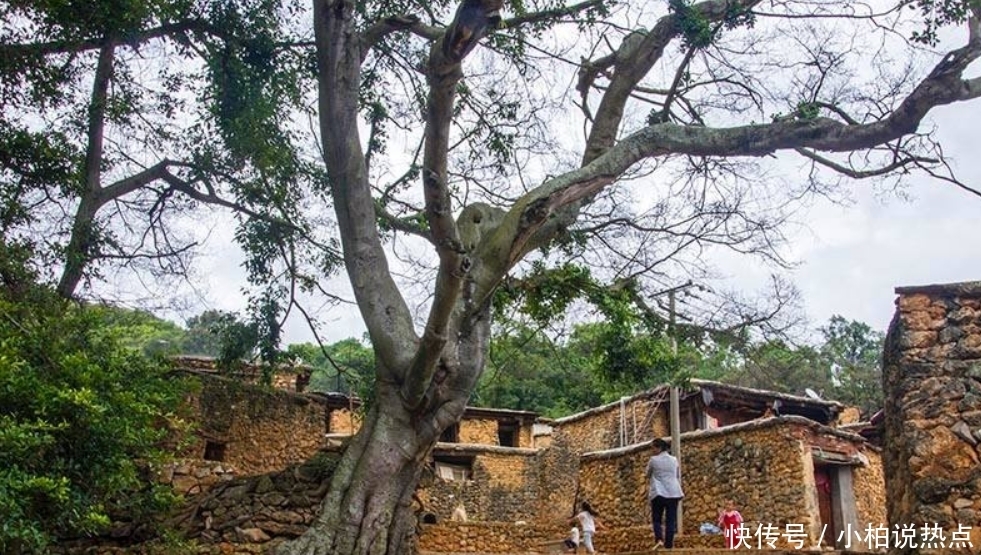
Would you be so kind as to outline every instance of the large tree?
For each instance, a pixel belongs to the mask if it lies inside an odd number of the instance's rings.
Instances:
[[[857,321],[849,321],[835,314],[821,330],[824,340],[821,351],[831,368],[835,385],[833,397],[845,403],[860,408],[864,417],[869,418],[877,411],[883,409],[882,364],[882,352],[885,336],[883,332],[875,330],[865,323]]]
[[[569,259],[593,268],[613,288],[631,288],[650,308],[715,329],[734,329],[761,316],[748,310],[717,312],[704,289],[678,289],[711,275],[702,255],[718,246],[781,264],[781,226],[801,198],[835,192],[840,179],[900,179],[911,174],[930,175],[960,187],[924,122],[932,109],[981,96],[981,80],[963,74],[981,52],[978,4],[971,2],[897,2],[875,9],[852,3],[727,1],[469,0],[312,0],[312,10],[292,1],[101,2],[97,17],[76,19],[88,6],[52,1],[6,3],[3,59],[4,85],[19,87],[15,103],[4,104],[3,150],[4,208],[0,222],[6,245],[62,237],[45,251],[62,258],[61,292],[73,293],[83,270],[123,254],[159,260],[181,248],[113,251],[119,245],[143,246],[159,228],[160,207],[176,198],[208,200],[233,209],[243,218],[237,238],[250,251],[249,276],[274,291],[259,296],[260,320],[273,332],[284,308],[296,306],[293,286],[277,286],[276,272],[313,291],[318,285],[303,260],[329,271],[336,259],[326,231],[336,229],[347,274],[375,354],[375,401],[335,473],[320,516],[305,535],[280,547],[281,553],[398,553],[406,550],[414,529],[412,496],[427,455],[443,430],[460,418],[483,369],[491,332],[492,300],[506,276],[526,273],[530,262],[549,269]],[[108,88],[118,51],[140,60],[161,36],[172,37],[160,56],[183,56],[179,80],[166,72],[151,80],[168,99],[197,104],[179,112],[132,110],[144,72],[132,71]],[[166,158],[122,153],[132,141],[129,124],[149,113],[165,114],[147,127],[169,131],[143,143],[154,155],[164,141]],[[65,78],[93,85],[78,104],[49,104]],[[60,235],[22,232],[39,206],[50,207],[45,221],[64,222]],[[932,52],[945,24],[967,24],[966,39],[948,51]],[[402,262],[408,254],[429,270],[407,288]],[[322,177],[299,149],[313,126]],[[36,117],[46,123],[75,122],[58,135],[39,132]],[[658,293],[679,291],[679,306],[658,308]],[[100,213],[134,206],[147,226],[128,226],[130,212]],[[38,30],[53,33],[25,46],[15,44]],[[200,125],[171,129],[187,113]],[[323,218],[328,203],[337,222]],[[121,129],[111,144],[101,139]]]
[[[0,236],[6,246],[16,245],[33,253],[29,265],[51,282],[62,296],[106,296],[132,302],[136,296],[159,307],[177,280],[188,278],[205,233],[219,222],[236,226],[236,237],[248,253],[246,269],[258,284],[252,303],[274,314],[304,278],[305,261],[293,248],[297,241],[318,243],[300,210],[302,193],[323,174],[322,166],[304,162],[298,155],[292,116],[304,109],[303,85],[309,82],[306,53],[276,39],[285,15],[279,0],[104,0],[90,3],[67,0],[19,1],[0,1]],[[320,244],[314,266],[319,270],[335,265],[336,251]],[[289,271],[279,275],[269,262],[292,249]],[[276,249],[255,240],[256,236],[279,236]],[[159,286],[121,291],[127,282]],[[304,286],[316,288],[316,280],[305,279]]]
[[[671,162],[690,162],[692,183],[702,174],[726,184],[739,168],[724,161],[794,151],[815,165],[856,177],[941,168],[927,136],[917,133],[932,108],[981,96],[981,78],[966,79],[962,73],[981,52],[980,8],[970,4],[923,5],[924,26],[916,37],[930,43],[938,23],[969,20],[968,40],[922,74],[904,66],[901,80],[890,80],[883,51],[873,55],[869,76],[843,68],[861,58],[854,52],[838,50],[818,21],[857,26],[850,40],[861,41],[861,33],[889,32],[885,22],[901,17],[899,4],[879,16],[856,12],[853,6],[710,0],[694,4],[677,1],[633,12],[635,29],[611,40],[613,22],[600,39],[587,32],[575,39],[594,50],[554,53],[551,49],[562,37],[521,28],[579,13],[585,26],[606,16],[599,1],[531,13],[520,11],[503,25],[507,32],[491,42],[502,56],[548,52],[578,66],[578,89],[586,135],[577,165],[546,168],[552,176],[521,184],[526,192],[512,199],[503,194],[508,180],[534,176],[532,160],[520,171],[496,176],[485,197],[500,202],[459,204],[450,153],[457,140],[453,126],[481,135],[470,156],[480,159],[481,149],[509,156],[521,130],[539,130],[525,121],[511,135],[488,123],[511,89],[507,82],[525,75],[543,77],[526,65],[472,65],[465,80],[463,62],[483,33],[492,31],[501,1],[465,0],[444,28],[437,5],[401,6],[406,11],[366,20],[378,11],[346,0],[315,0],[313,18],[316,41],[320,134],[347,270],[377,358],[377,402],[339,465],[319,518],[304,536],[280,549],[282,553],[377,553],[402,551],[412,529],[411,499],[423,461],[442,430],[459,418],[484,365],[491,327],[490,304],[501,281],[525,258],[573,231],[585,210],[631,172],[674,167]],[[374,143],[361,139],[364,87],[378,84],[382,65],[411,82],[418,70],[425,76],[424,135],[420,169],[424,230],[438,258],[428,313],[420,332],[390,269],[376,215],[400,183],[378,193],[368,158]],[[759,238],[740,225],[746,209],[694,186],[689,201],[706,203],[692,219],[704,224],[712,211],[738,214],[714,232],[732,245],[736,234]],[[399,53],[405,34],[420,37],[432,45],[423,60]],[[622,223],[653,234],[685,233],[676,227]],[[530,104],[539,96],[533,84],[521,90]],[[646,118],[628,119],[646,99]],[[862,89],[849,86],[848,77],[867,78]],[[619,220],[624,212],[607,209],[608,220]],[[576,97],[559,84],[564,99]],[[732,196],[744,195],[745,187],[732,189]],[[538,154],[550,157],[547,145]]]

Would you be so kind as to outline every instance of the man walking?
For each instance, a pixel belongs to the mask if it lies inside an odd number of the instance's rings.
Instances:
[[[679,502],[684,496],[681,485],[680,467],[676,458],[669,452],[670,446],[664,439],[658,438],[652,441],[654,455],[650,458],[646,470],[646,475],[649,481],[649,489],[648,498],[650,503],[655,541],[655,551],[663,546],[670,549],[674,547],[674,538],[677,531],[677,514]]]

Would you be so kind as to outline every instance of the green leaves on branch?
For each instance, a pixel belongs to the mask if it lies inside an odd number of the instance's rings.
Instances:
[[[530,273],[522,279],[507,283],[499,289],[495,303],[499,310],[512,306],[543,327],[561,318],[574,302],[582,301],[595,308],[601,322],[591,325],[589,341],[595,351],[603,355],[597,371],[611,383],[626,384],[626,388],[647,387],[653,384],[675,380],[678,367],[677,358],[671,350],[663,320],[651,318],[637,303],[637,294],[631,282],[607,285],[593,278],[588,268],[569,263],[549,269],[540,263],[534,263]]]
[[[682,35],[682,44],[687,49],[704,49],[711,45],[717,37],[722,28],[733,29],[741,26],[752,27],[755,22],[755,15],[747,8],[735,2],[729,2],[726,6],[726,11],[721,24],[713,22],[693,8],[693,4],[686,0],[669,0],[669,11],[677,16],[678,29]]]
[[[42,552],[53,539],[103,532],[114,518],[146,523],[148,515],[166,507],[174,498],[154,479],[154,464],[163,460],[164,444],[173,430],[185,427],[176,410],[181,397],[181,382],[169,374],[167,365],[149,360],[133,350],[122,347],[100,312],[56,298],[52,292],[34,290],[30,296],[12,299],[4,292],[0,297],[0,509],[4,522],[0,530],[0,553]]]
[[[971,14],[972,6],[976,9],[981,8],[981,3],[977,0],[911,0],[903,3],[912,10],[918,10],[921,14],[923,21],[923,29],[912,32],[911,39],[915,42],[932,46],[936,46],[939,40],[938,31],[942,26],[964,23]]]

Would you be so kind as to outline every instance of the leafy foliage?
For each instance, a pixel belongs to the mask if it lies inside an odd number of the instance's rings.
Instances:
[[[537,262],[528,276],[501,288],[496,299],[499,312],[510,306],[516,307],[538,325],[544,326],[562,316],[574,302],[582,300],[595,308],[604,323],[580,327],[576,332],[584,334],[573,340],[588,344],[588,348],[602,354],[597,368],[610,383],[620,382],[631,386],[655,379],[671,380],[678,367],[677,360],[663,334],[666,329],[663,320],[651,317],[636,304],[636,293],[629,283],[612,286],[605,285],[593,278],[589,269],[575,264],[563,264],[551,269]]]
[[[750,346],[741,356],[742,361],[732,374],[726,376],[727,380],[739,385],[802,395],[806,387],[828,397],[833,397],[833,385],[831,368],[818,349],[807,345],[800,346],[790,344],[783,340],[769,340]]]
[[[355,338],[348,338],[322,347],[309,343],[289,345],[285,354],[296,362],[313,367],[313,371],[308,389],[312,391],[329,392],[339,392],[359,397],[368,405],[374,396],[375,359],[372,349]]]
[[[834,315],[826,326],[820,329],[825,340],[820,350],[831,366],[835,383],[834,398],[849,405],[858,407],[866,418],[883,407],[882,374],[881,368],[883,347],[885,337],[882,332],[874,330],[866,324],[858,321],[849,321],[838,315]]]
[[[938,32],[941,27],[954,24],[963,23],[970,16],[972,3],[977,8],[977,0],[914,0],[903,4],[911,9],[920,10],[923,22],[923,28],[912,33],[911,37],[913,41],[932,46],[936,46],[939,40]]]
[[[533,328],[520,326],[508,333],[498,334],[492,342],[489,360],[471,404],[487,407],[534,411],[550,417],[564,416],[604,403],[607,389],[597,371],[599,359],[590,352],[557,344]]]
[[[183,346],[187,340],[187,332],[172,322],[157,317],[143,310],[133,310],[102,305],[91,305],[88,309],[94,312],[110,333],[116,337],[121,346],[139,352],[149,357],[160,357],[180,354],[188,352]]]
[[[860,408],[866,419],[882,406],[882,388],[879,361],[884,335],[865,324],[834,316],[821,331],[824,340],[817,346],[791,344],[782,340],[767,340],[734,345],[706,342],[696,345],[681,339],[675,355],[669,337],[631,334],[615,337],[608,322],[579,324],[567,341],[554,341],[537,329],[519,325],[496,336],[492,343],[491,358],[475,395],[473,403],[483,406],[535,411],[551,417],[565,416],[666,383],[683,383],[690,378],[710,379],[738,385],[799,395],[809,388],[826,398]]]
[[[102,532],[115,514],[138,521],[169,506],[174,500],[169,489],[155,483],[152,466],[165,458],[162,441],[182,423],[176,413],[182,384],[167,373],[167,365],[124,346],[114,322],[106,321],[105,312],[62,301],[46,290],[34,289],[30,298],[0,298],[0,513],[5,516],[0,532],[0,551],[11,553],[42,551],[53,539]]]
[[[714,24],[694,9],[692,4],[686,0],[669,0],[669,9],[678,17],[678,25],[684,38],[683,43],[684,48],[699,49],[704,49],[712,45],[722,28],[731,29],[741,26],[752,27],[755,21],[755,17],[751,10],[734,2],[726,5],[726,13],[720,25]]]

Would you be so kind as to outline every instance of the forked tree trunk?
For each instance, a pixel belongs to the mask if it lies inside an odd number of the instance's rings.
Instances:
[[[402,408],[397,391],[381,394],[366,418],[362,428],[347,448],[335,472],[319,516],[308,532],[277,550],[278,554],[395,554],[408,552],[415,521],[412,499],[427,454],[432,445],[420,443],[410,417]]]
[[[460,420],[469,397],[483,369],[489,338],[489,310],[484,309],[474,325],[457,335],[459,341],[447,347],[441,371],[429,391],[430,402],[424,411],[414,415],[405,409],[398,385],[378,382],[376,397],[360,430],[351,441],[335,471],[318,517],[310,529],[299,538],[283,544],[276,551],[276,555],[401,555],[414,551],[417,509],[413,497],[432,449],[443,431]]]

